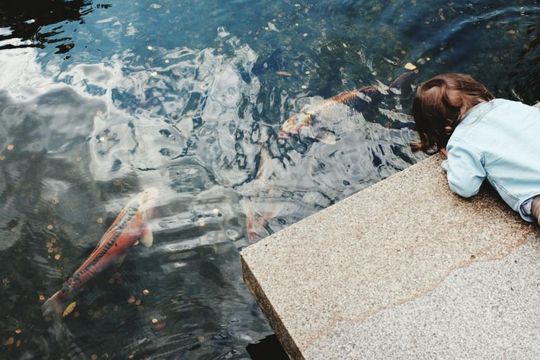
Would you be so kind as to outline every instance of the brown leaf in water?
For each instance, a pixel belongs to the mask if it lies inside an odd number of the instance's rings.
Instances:
[[[67,306],[62,315],[64,317],[65,317],[72,313],[76,306],[76,302],[72,302]]]

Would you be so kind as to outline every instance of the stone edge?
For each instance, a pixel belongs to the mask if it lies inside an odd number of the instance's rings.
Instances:
[[[257,301],[258,304],[269,323],[275,332],[280,342],[291,359],[295,359],[304,360],[304,357],[296,344],[284,325],[281,319],[274,308],[252,272],[246,262],[242,253],[240,258],[241,262],[242,274],[244,282]]]

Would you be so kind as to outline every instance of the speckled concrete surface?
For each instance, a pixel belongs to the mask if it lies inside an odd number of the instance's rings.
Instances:
[[[540,353],[540,252],[538,244],[540,230],[521,221],[492,191],[484,190],[474,200],[464,200],[450,193],[436,155],[412,167],[243,250],[242,263],[246,283],[255,295],[281,341],[292,357],[310,359],[379,358],[383,359],[434,358],[447,359],[468,358],[505,358],[536,359]]]

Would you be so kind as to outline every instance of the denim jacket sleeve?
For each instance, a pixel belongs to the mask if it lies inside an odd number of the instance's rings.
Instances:
[[[465,146],[458,140],[450,142],[447,148],[448,152],[448,159],[443,162],[443,168],[446,170],[450,189],[457,194],[466,198],[473,196],[477,194],[483,182],[486,177],[486,173],[483,164],[482,154],[473,147]]]

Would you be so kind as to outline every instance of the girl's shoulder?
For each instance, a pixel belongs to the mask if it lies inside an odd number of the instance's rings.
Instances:
[[[515,118],[521,115],[540,114],[539,108],[528,105],[518,101],[515,101],[502,98],[497,98],[487,102],[481,103],[475,106],[467,113],[462,122],[463,124],[470,125],[481,123],[482,120],[491,122],[497,119],[506,119],[509,117]]]

